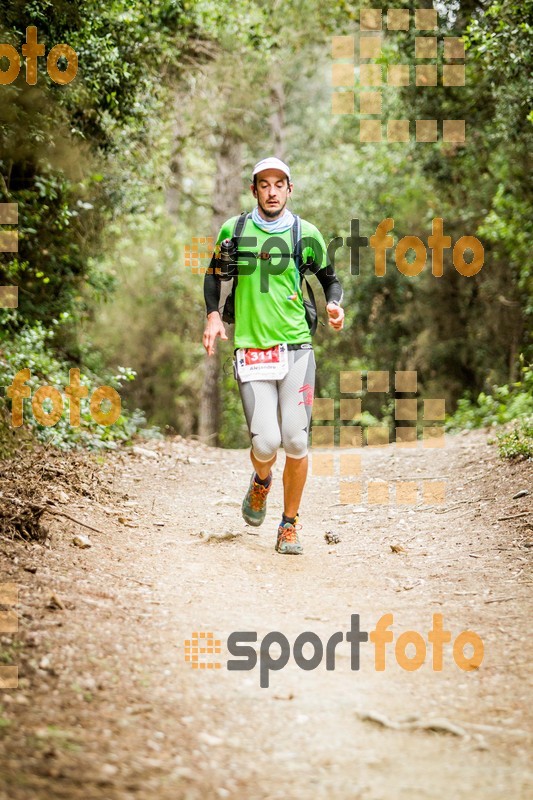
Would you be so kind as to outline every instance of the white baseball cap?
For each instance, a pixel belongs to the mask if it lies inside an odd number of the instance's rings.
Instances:
[[[269,169],[275,169],[284,173],[290,181],[291,177],[289,167],[281,160],[275,157],[268,157],[256,163],[253,169],[252,176],[252,181],[256,174]]]

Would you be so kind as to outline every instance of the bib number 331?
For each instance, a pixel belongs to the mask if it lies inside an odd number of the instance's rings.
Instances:
[[[288,352],[286,343],[282,343],[267,349],[249,348],[242,348],[238,350],[236,354],[237,370],[239,378],[242,382],[253,380],[279,380],[287,374],[288,370]]]

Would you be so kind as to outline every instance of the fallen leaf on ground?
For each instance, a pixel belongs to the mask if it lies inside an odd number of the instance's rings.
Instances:
[[[133,522],[130,518],[121,516],[118,517],[118,522],[126,526],[127,527],[133,528],[137,528],[138,526],[137,524]]]
[[[398,544],[394,545],[390,545],[392,553],[403,553],[407,552],[405,548],[401,545]]]
[[[209,542],[218,542],[229,541],[238,538],[242,535],[241,532],[225,531],[227,532],[219,533],[214,532],[207,534],[202,533],[200,534],[202,542],[206,543]]]
[[[92,544],[88,536],[80,535],[75,535],[72,540],[72,543],[76,546],[83,549],[88,548],[92,546]]]
[[[47,604],[47,607],[53,609],[57,608],[64,609],[65,607],[63,603],[58,596],[54,593],[52,593]]]

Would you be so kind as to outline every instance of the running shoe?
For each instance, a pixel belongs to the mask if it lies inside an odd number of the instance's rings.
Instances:
[[[298,522],[298,516],[296,516],[294,525],[289,522],[281,523],[278,528],[277,541],[274,549],[281,554],[303,554],[303,548],[298,536],[298,532],[302,527]]]
[[[260,526],[264,521],[266,514],[266,503],[267,497],[272,485],[272,479],[267,487],[255,482],[255,470],[252,475],[248,490],[242,504],[242,514],[244,519],[249,525],[256,526]],[[268,476],[272,478],[272,472]]]

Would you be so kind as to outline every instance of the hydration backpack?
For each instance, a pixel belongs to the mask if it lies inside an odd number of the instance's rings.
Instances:
[[[291,230],[292,250],[292,255],[300,276],[300,289],[305,281],[308,298],[303,300],[305,309],[305,316],[311,335],[315,334],[318,322],[318,313],[313,290],[304,275],[308,265],[302,263],[301,248],[301,221],[299,216],[294,215],[294,222]],[[233,285],[230,293],[226,299],[222,313],[222,320],[228,324],[233,324],[235,320],[235,293],[238,281],[238,275],[233,278]],[[238,250],[239,241],[247,221],[251,216],[250,212],[242,212],[236,221],[232,237]]]

